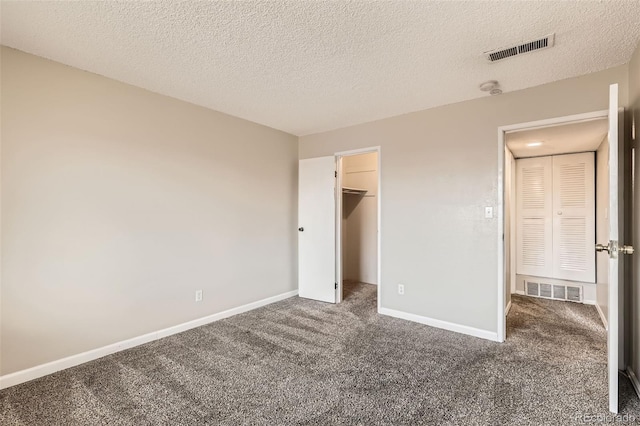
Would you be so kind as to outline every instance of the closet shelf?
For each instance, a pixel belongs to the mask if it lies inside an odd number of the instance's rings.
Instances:
[[[342,188],[342,192],[343,194],[360,195],[364,195],[367,191],[366,189],[354,188],[348,187],[344,187]]]

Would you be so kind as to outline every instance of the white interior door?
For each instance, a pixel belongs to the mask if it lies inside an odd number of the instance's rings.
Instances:
[[[618,403],[619,337],[618,333],[619,325],[619,302],[620,294],[619,290],[618,243],[618,224],[619,214],[623,210],[618,206],[622,198],[619,193],[620,189],[618,171],[619,164],[618,155],[620,140],[618,117],[618,84],[612,84],[609,89],[609,237],[610,241],[603,241],[596,246],[596,250],[609,252],[609,310],[607,342],[607,359],[609,382],[609,412],[618,413]]]
[[[298,218],[299,222],[298,245],[299,256],[298,260],[299,296],[306,298],[332,303],[336,303],[336,200],[335,196],[336,174],[336,162],[334,156],[299,160],[299,179]]]
[[[516,161],[516,215],[517,237],[517,259],[516,268],[517,274],[544,277],[551,277],[553,272],[553,218],[552,213],[553,195],[552,180],[553,167],[552,156],[520,159]]]
[[[593,242],[595,238],[595,176],[594,155],[593,151],[583,153],[553,156],[553,278],[576,281],[595,283],[595,258],[593,250]]]

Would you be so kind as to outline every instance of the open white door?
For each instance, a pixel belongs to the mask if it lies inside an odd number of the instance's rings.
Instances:
[[[320,301],[335,303],[336,299],[336,200],[335,196],[336,174],[336,161],[334,156],[299,160],[299,179],[298,218],[299,222],[298,237],[298,274],[299,296]]]
[[[633,253],[633,247],[621,245],[619,241],[621,234],[620,226],[622,222],[620,215],[623,211],[623,190],[620,170],[619,153],[622,143],[621,121],[619,117],[618,102],[618,85],[614,84],[610,86],[609,124],[609,194],[610,198],[609,207],[609,213],[610,241],[601,243],[596,245],[596,251],[607,252],[609,256],[608,321],[608,376],[609,398],[609,410],[613,413],[618,413],[618,389],[620,344],[621,342],[619,332],[620,326],[619,322],[621,306],[620,290],[623,284],[619,266],[619,256]]]
[[[610,85],[609,122],[609,190],[610,200],[609,213],[610,239],[608,243],[609,261],[609,285],[608,304],[609,308],[608,319],[608,371],[609,393],[609,410],[614,413],[618,413],[618,363],[619,337],[618,333],[619,323],[619,274],[617,246],[619,237],[619,194],[618,190],[619,176],[619,165],[618,161],[619,151],[618,116],[618,84]]]

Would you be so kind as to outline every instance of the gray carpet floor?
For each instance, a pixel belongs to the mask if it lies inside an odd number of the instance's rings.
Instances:
[[[447,425],[561,425],[584,424],[585,416],[590,424],[600,423],[595,416],[607,416],[606,335],[594,308],[590,306],[514,296],[508,320],[508,341],[500,344],[376,314],[376,286],[358,284],[346,286],[346,299],[340,306],[292,298],[1,391],[0,396],[0,425]],[[621,376],[621,413],[638,419],[632,422],[619,420],[617,424],[640,424],[640,404],[629,383]]]

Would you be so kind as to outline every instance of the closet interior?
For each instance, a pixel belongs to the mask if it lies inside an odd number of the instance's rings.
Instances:
[[[342,226],[341,231],[342,275],[344,284],[356,282],[378,285],[378,275],[378,152],[367,153],[342,157],[341,173],[342,191]],[[343,293],[349,290],[350,286],[343,286]],[[347,293],[342,296],[347,297]]]

